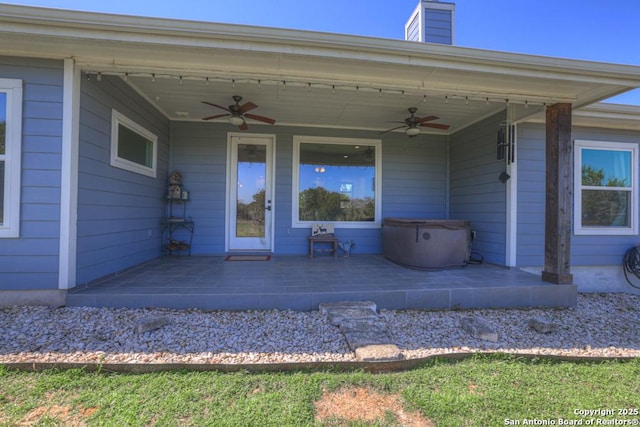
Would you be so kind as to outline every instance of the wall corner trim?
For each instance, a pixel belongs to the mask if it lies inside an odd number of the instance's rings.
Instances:
[[[64,59],[63,109],[62,149],[61,172],[60,228],[58,283],[58,289],[68,289],[76,285],[76,264],[78,181],[79,143],[79,117],[81,74],[73,59]]]

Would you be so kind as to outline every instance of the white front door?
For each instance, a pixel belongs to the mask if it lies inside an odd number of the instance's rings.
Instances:
[[[271,251],[273,247],[273,218],[274,214],[273,189],[274,135],[253,135],[229,134],[227,218],[227,251]]]

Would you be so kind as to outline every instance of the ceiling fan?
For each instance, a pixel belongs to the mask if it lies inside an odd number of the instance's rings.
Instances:
[[[239,130],[247,130],[248,126],[246,122],[247,118],[270,124],[275,124],[275,120],[267,117],[249,113],[247,112],[259,107],[252,102],[248,102],[240,106],[243,97],[234,94],[233,99],[236,103],[225,107],[210,102],[202,101],[205,104],[227,111],[227,113],[204,117],[202,120],[210,120],[222,117],[229,117],[228,120],[232,125],[239,126]]]
[[[447,130],[450,126],[445,124],[429,123],[434,120],[438,120],[440,118],[432,115],[430,116],[420,117],[414,116],[418,109],[415,107],[411,107],[407,109],[411,115],[402,121],[393,121],[397,123],[402,123],[404,124],[381,132],[383,134],[393,131],[397,129],[405,128],[405,133],[410,137],[414,137],[420,133],[420,127],[427,127],[444,130]]]

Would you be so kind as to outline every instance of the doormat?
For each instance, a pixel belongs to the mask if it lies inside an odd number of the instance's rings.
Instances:
[[[228,255],[225,259],[225,261],[269,261],[271,257],[270,255]]]

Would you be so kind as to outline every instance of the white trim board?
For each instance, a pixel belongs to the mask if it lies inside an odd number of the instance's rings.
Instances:
[[[64,59],[63,116],[62,149],[61,168],[61,192],[59,258],[58,289],[68,289],[75,286],[76,278],[77,246],[77,220],[78,186],[79,142],[79,119],[81,84],[81,73],[73,59]]]

